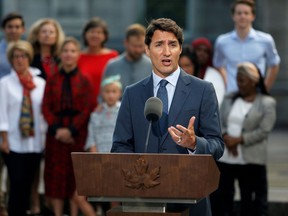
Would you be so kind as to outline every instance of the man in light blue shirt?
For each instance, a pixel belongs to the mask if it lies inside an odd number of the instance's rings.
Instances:
[[[221,35],[216,40],[213,61],[214,66],[219,69],[226,83],[226,91],[227,93],[238,90],[236,79],[237,65],[242,62],[251,62],[257,65],[265,79],[265,84],[268,90],[270,90],[277,76],[279,69],[280,58],[277,52],[274,41],[271,35],[257,30],[253,29],[252,24],[255,18],[255,4],[250,1],[236,1],[232,7],[232,17],[236,28],[231,32]]]
[[[11,67],[7,59],[6,51],[7,49],[8,43],[11,42],[19,40],[23,34],[25,30],[23,17],[19,14],[14,12],[8,14],[2,19],[1,26],[3,30],[4,34],[4,38],[1,40],[0,45],[0,79],[4,76],[10,73],[11,69]]]

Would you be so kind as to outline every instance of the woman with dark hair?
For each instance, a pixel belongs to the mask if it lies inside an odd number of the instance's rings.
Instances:
[[[183,45],[182,51],[180,55],[179,62],[179,66],[187,73],[191,75],[195,75],[196,71],[198,70],[198,66],[196,61],[196,57],[192,50],[192,49],[193,48],[188,45],[184,46]]]
[[[96,103],[97,99],[100,89],[100,85],[106,64],[112,58],[118,56],[118,51],[110,49],[105,47],[105,44],[108,40],[108,28],[106,22],[98,17],[95,17],[88,21],[84,28],[82,35],[86,48],[81,54],[78,63],[79,68],[83,74],[87,76],[91,83],[93,88],[93,97]]]
[[[245,62],[238,65],[237,70],[237,78],[238,92],[228,94],[224,99],[220,111],[222,126],[223,137],[225,144],[225,151],[218,163],[221,174],[219,187],[217,191],[211,196],[213,215],[232,215],[233,210],[234,188],[234,181],[237,179],[239,183],[241,199],[241,215],[250,216],[267,215],[267,210],[268,206],[267,199],[267,193],[268,189],[266,165],[267,159],[267,142],[268,136],[273,128],[276,118],[276,103],[275,99],[268,95],[259,69],[253,64],[249,62]]]

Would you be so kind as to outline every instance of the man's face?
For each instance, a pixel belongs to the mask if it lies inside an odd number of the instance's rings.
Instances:
[[[153,35],[149,47],[146,45],[145,47],[146,53],[150,58],[152,63],[153,71],[159,76],[163,78],[164,78],[175,72],[178,67],[179,56],[180,56],[182,49],[176,37],[173,33],[164,31],[156,30]]]
[[[240,4],[236,5],[234,14],[233,15],[233,20],[235,24],[236,28],[244,29],[245,28],[249,28],[251,27],[253,22],[255,18],[255,16],[252,12],[252,8],[250,6],[243,4]]]
[[[14,19],[13,19],[7,22],[4,28],[4,31],[5,37],[8,42],[15,41],[19,40],[24,32],[25,30],[24,26],[22,24],[22,20],[18,18]]]
[[[129,60],[136,61],[140,59],[142,55],[145,51],[145,44],[144,42],[145,36],[130,36],[129,38],[125,40],[125,46],[127,54],[127,56]]]

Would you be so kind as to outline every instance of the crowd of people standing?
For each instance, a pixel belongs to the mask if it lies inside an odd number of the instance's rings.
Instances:
[[[8,180],[1,177],[1,181],[10,181],[6,188],[8,200],[0,198],[0,216],[5,214],[6,207],[9,216],[40,215],[49,215],[49,211],[57,216],[62,216],[67,202],[71,216],[77,216],[79,210],[85,215],[94,216],[107,207],[99,205],[94,206],[83,197],[77,194],[70,153],[76,151],[109,152],[112,146],[112,137],[121,103],[122,95],[127,87],[151,75],[153,62],[149,59],[150,52],[145,41],[146,28],[139,24],[133,24],[127,27],[123,44],[125,49],[123,53],[105,46],[109,38],[108,24],[99,17],[90,18],[84,26],[82,32],[83,50],[78,39],[66,36],[59,22],[52,18],[43,18],[32,24],[27,35],[27,40],[22,40],[25,29],[25,22],[21,14],[12,12],[3,17],[1,25],[5,36],[0,43],[0,175],[5,164],[8,174]],[[221,173],[219,189],[210,198],[213,215],[233,215],[234,181],[238,179],[241,196],[241,215],[267,215],[267,184],[266,164],[267,138],[274,125],[276,117],[276,101],[269,94],[279,70],[280,59],[272,35],[253,29],[253,23],[255,16],[255,3],[250,0],[237,0],[232,4],[231,11],[235,30],[218,37],[214,45],[208,38],[200,37],[181,46],[181,54],[177,63],[187,74],[212,83],[216,94],[221,121],[222,134],[225,145],[224,155],[217,163]],[[44,181],[45,197],[40,203],[38,190],[39,181]],[[44,164],[44,178],[41,174],[41,160]]]

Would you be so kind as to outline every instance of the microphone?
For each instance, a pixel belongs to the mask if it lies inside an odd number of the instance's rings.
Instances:
[[[161,100],[157,97],[151,97],[146,101],[144,109],[144,115],[149,122],[149,126],[146,139],[145,146],[145,153],[147,153],[148,142],[149,140],[151,130],[152,122],[158,121],[161,117],[162,116],[163,104]]]

